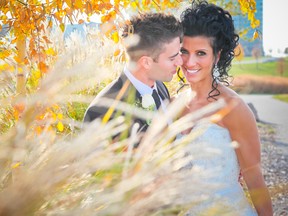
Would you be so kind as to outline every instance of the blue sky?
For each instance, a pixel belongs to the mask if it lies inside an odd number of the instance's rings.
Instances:
[[[288,0],[263,0],[263,42],[264,50],[267,51],[270,49],[273,49],[273,53],[277,54],[279,52],[283,52],[286,46],[287,48],[288,46],[288,15],[287,11],[288,7]]]

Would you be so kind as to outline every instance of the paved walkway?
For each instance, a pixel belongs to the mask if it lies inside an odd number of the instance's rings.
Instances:
[[[274,100],[273,95],[240,95],[244,100],[247,103],[252,103],[256,110],[259,118],[261,122],[267,123],[274,127],[276,130],[276,134],[275,138],[276,144],[278,144],[283,147],[288,148],[288,103],[283,102],[275,99]]]

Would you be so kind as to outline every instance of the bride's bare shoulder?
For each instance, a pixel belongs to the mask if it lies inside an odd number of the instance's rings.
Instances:
[[[226,117],[226,121],[238,122],[239,118],[246,118],[251,116],[251,111],[246,103],[241,97],[239,94],[238,94],[233,90],[228,87],[224,86],[222,86],[221,89],[221,95],[222,97],[225,101],[229,110],[229,112]]]
[[[226,100],[224,101],[231,102],[229,101],[234,101],[239,103],[243,103],[244,102],[238,93],[237,93],[232,89],[226,86],[222,85],[219,88],[220,92],[220,96]]]

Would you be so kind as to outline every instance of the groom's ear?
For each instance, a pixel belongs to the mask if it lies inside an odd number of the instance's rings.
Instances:
[[[147,56],[142,56],[138,61],[141,66],[147,70],[149,70],[152,65],[153,61],[153,59],[151,57]]]

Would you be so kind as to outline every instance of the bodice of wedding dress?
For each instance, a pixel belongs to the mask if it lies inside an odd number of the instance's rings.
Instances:
[[[213,123],[207,121],[203,121],[196,125],[190,133],[195,133],[195,137],[184,149],[183,165],[181,168],[182,171],[193,171],[197,176],[197,178],[201,184],[198,189],[199,194],[203,195],[200,203],[192,207],[188,215],[207,215],[206,213],[214,209],[213,215],[241,215],[246,216],[253,215],[257,215],[249,203],[241,186],[238,180],[240,171],[235,149],[236,146],[232,141],[228,130],[225,128]],[[197,187],[197,185],[189,185],[189,187]]]

